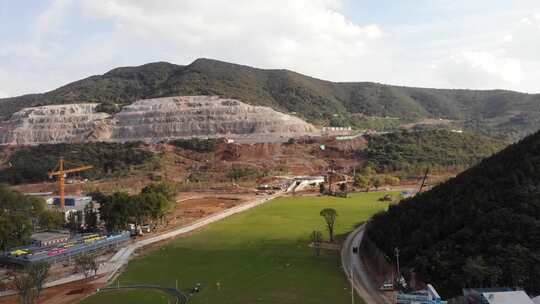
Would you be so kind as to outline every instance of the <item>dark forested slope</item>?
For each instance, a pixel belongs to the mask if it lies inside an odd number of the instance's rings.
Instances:
[[[162,62],[148,64],[136,67],[117,68],[106,73],[74,82],[47,93],[0,99],[0,116],[5,118],[23,107],[40,105],[85,102],[98,102],[103,104],[102,110],[109,112],[119,109],[118,105],[128,104],[138,99],[178,95],[207,95],[212,94],[235,98],[251,104],[270,106],[281,111],[294,112],[311,122],[355,124],[355,114],[384,117],[388,116],[408,119],[429,118],[446,118],[460,121],[468,130],[510,138],[517,138],[540,128],[540,95],[498,90],[485,91],[463,90],[448,90],[402,87],[365,82],[353,83],[336,83],[317,79],[286,70],[265,70],[208,59],[198,59],[189,65],[183,66]]]
[[[376,215],[368,228],[368,236],[391,257],[395,246],[401,249],[401,261],[408,268],[413,268],[425,280],[433,283],[447,296],[458,295],[463,286],[519,286],[534,294],[540,294],[540,131],[507,148],[443,184],[392,207],[387,212]]]

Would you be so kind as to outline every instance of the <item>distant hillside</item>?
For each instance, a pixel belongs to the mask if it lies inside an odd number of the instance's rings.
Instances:
[[[444,170],[451,169],[459,170],[470,166],[500,150],[505,146],[502,142],[478,135],[469,133],[459,133],[446,130],[426,130],[424,131],[403,131],[374,136],[370,136],[367,152],[369,161],[377,170],[389,172],[399,170],[413,170],[420,171],[427,167]]]
[[[103,103],[102,110],[110,112],[118,109],[117,105],[128,104],[138,99],[145,98],[184,95],[220,95],[224,97],[235,98],[250,104],[270,106],[277,110],[295,112],[312,123],[353,124],[360,120],[356,114],[372,116],[404,118],[408,120],[422,118],[445,118],[458,121],[468,130],[511,139],[518,138],[540,128],[540,96],[500,90],[486,91],[426,89],[393,86],[374,83],[337,83],[316,79],[286,70],[264,70],[207,59],[198,59],[189,65],[183,66],[162,62],[148,64],[136,67],[117,68],[102,75],[94,76],[71,83],[47,93],[0,99],[0,116],[5,118],[23,107],[52,104],[87,102]]]
[[[540,131],[507,148],[443,184],[392,207],[387,212],[376,215],[368,227],[368,235],[388,256],[392,256],[395,246],[400,248],[400,258],[405,270],[412,269],[424,280],[435,284],[445,296],[460,295],[462,287],[521,286],[534,295],[540,294]]]
[[[97,178],[114,177],[123,176],[127,174],[135,168],[148,162],[152,159],[153,154],[141,148],[142,144],[137,142],[131,142],[127,143],[95,143],[42,145],[17,149],[8,159],[9,166],[0,169],[0,183],[21,184],[19,183],[41,182],[49,180],[47,173],[57,167],[59,157],[66,157],[66,163],[68,167],[73,167],[85,165],[93,165],[92,169],[79,173],[81,177],[93,179]]]

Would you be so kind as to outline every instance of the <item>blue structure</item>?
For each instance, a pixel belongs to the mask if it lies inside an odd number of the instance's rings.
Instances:
[[[45,261],[52,264],[68,260],[78,255],[99,252],[108,249],[115,248],[122,243],[130,239],[130,232],[123,232],[119,234],[107,236],[101,236],[97,234],[82,236],[70,239],[66,242],[48,247],[42,247],[34,245],[22,247],[13,248],[9,251],[4,252],[0,257],[0,263],[20,265],[24,266],[41,261]]]
[[[65,206],[68,207],[78,207],[81,209],[92,201],[92,197],[88,196],[66,196],[65,199]],[[53,200],[53,205],[58,206],[60,205],[60,198],[58,197],[54,197]]]
[[[447,302],[442,300],[438,293],[432,285],[428,284],[426,289],[409,294],[400,293],[396,294],[396,302],[394,303],[401,304],[446,304]]]

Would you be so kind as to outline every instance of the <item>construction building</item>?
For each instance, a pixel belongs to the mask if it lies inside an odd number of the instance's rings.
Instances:
[[[54,233],[41,233],[35,237],[33,244],[30,245],[13,248],[0,254],[0,263],[26,266],[33,263],[45,261],[51,264],[72,260],[76,255],[96,253],[109,249],[117,248],[120,244],[130,240],[130,233],[126,231],[118,234],[110,235],[89,234],[83,235],[79,235],[66,239],[64,234]]]
[[[31,235],[31,239],[33,244],[40,247],[47,247],[52,246],[58,244],[67,242],[70,237],[70,235],[66,233],[50,232],[38,232],[40,233],[35,233]]]

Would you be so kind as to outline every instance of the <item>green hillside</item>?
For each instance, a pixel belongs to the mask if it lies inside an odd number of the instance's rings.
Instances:
[[[533,295],[540,295],[540,131],[507,148],[443,184],[389,208],[387,212],[376,215],[368,227],[368,235],[388,256],[392,256],[395,247],[399,247],[401,260],[406,269],[414,269],[421,279],[433,283],[446,296],[459,295],[463,287],[509,286],[524,288]]]
[[[250,104],[270,106],[280,111],[294,112],[311,122],[356,125],[356,114],[361,113],[370,116],[402,118],[408,120],[423,118],[445,118],[459,121],[467,130],[510,139],[519,138],[540,128],[540,96],[500,90],[485,91],[425,89],[393,86],[374,83],[337,83],[316,79],[286,70],[264,70],[207,59],[198,59],[189,65],[183,66],[162,62],[152,63],[136,67],[117,68],[102,75],[94,76],[69,84],[47,93],[0,99],[0,116],[5,118],[23,107],[42,105],[82,102],[98,102],[103,104],[102,110],[109,112],[119,109],[115,104],[124,105],[141,98],[181,95],[202,95],[213,94],[239,99]]]
[[[0,169],[0,183],[21,184],[19,183],[41,182],[49,180],[47,173],[57,167],[59,157],[65,157],[67,161],[66,167],[75,167],[85,165],[93,165],[92,169],[79,173],[81,177],[93,179],[97,178],[123,176],[132,171],[136,168],[152,160],[153,154],[141,148],[142,144],[138,142],[118,143],[105,143],[98,142],[94,143],[74,144],[52,144],[24,147],[16,150],[8,159],[9,166]]]
[[[404,131],[372,136],[368,140],[367,154],[371,165],[379,171],[389,172],[399,170],[414,170],[429,167],[433,169],[453,169],[458,170],[469,167],[483,159],[502,149],[505,145],[501,142],[482,136],[469,133],[460,133],[444,130],[426,130],[424,131]]]

